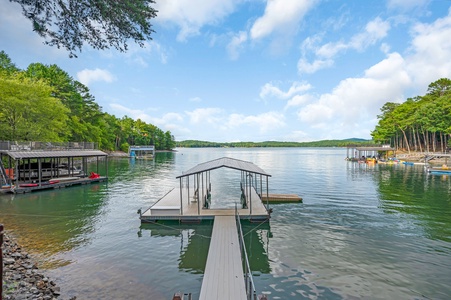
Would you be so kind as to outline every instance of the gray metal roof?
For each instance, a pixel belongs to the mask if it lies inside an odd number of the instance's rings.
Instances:
[[[259,174],[267,176],[272,176],[267,173],[259,167],[251,162],[225,157],[203,163],[199,164],[196,166],[186,171],[181,175],[175,178],[179,178],[188,176],[199,173],[216,169],[223,167]]]
[[[396,148],[386,147],[356,147],[355,149],[359,151],[394,151],[395,149]]]
[[[67,150],[63,151],[1,151],[9,156],[14,159],[22,159],[45,158],[50,158],[71,157],[87,157],[104,156],[108,156],[108,154],[102,151],[98,150]]]

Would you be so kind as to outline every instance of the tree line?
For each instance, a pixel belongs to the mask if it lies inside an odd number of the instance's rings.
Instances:
[[[418,96],[408,99],[402,103],[387,102],[382,106],[380,115],[378,115],[378,123],[371,134],[375,142],[390,143],[393,147],[407,151],[436,152],[446,152],[451,146],[451,80],[446,78],[442,78],[428,85],[427,93],[423,96]]]
[[[44,65],[40,63],[32,63],[24,70],[18,69],[4,51],[0,51],[0,140],[23,141],[51,141],[56,142],[79,141],[96,142],[101,150],[118,150],[127,151],[129,145],[148,145],[153,144],[157,150],[171,149],[175,147],[175,139],[169,130],[165,132],[156,126],[140,120],[134,120],[127,116],[119,118],[102,111],[101,107],[95,102],[95,98],[86,86],[75,80],[66,72],[56,65]]]
[[[177,147],[193,148],[210,147],[228,147],[232,148],[237,147],[237,148],[242,147],[246,148],[259,147],[333,147],[362,146],[374,146],[374,142],[369,140],[360,139],[352,138],[354,139],[336,140],[327,140],[307,142],[284,142],[276,141],[254,142],[233,142],[225,143],[213,142],[194,140],[188,140],[176,142]]]

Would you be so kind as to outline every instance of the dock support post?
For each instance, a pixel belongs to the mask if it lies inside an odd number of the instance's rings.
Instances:
[[[2,251],[3,241],[3,231],[4,227],[3,224],[0,224],[0,300],[2,299],[3,291],[3,255]]]
[[[182,184],[182,177],[180,177],[180,211],[182,216],[183,214],[183,204],[182,197],[183,193]],[[188,196],[188,200],[189,202],[189,198]]]

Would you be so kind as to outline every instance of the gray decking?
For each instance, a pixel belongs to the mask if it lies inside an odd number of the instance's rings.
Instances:
[[[235,209],[202,209],[202,203],[193,200],[193,195],[188,195],[187,189],[182,189],[182,207],[180,200],[180,188],[174,188],[152,206],[141,214],[141,221],[146,222],[153,222],[159,220],[193,220],[212,219],[216,216],[235,216]],[[252,205],[245,209],[238,209],[239,214],[242,219],[265,220],[270,217],[266,208],[263,204],[255,189],[251,189],[251,197]],[[237,202],[239,202],[239,194],[237,197]]]
[[[215,216],[213,229],[206,266],[201,289],[200,300],[212,299],[231,300],[246,300],[246,295],[244,277],[238,235],[235,218],[234,216]]]

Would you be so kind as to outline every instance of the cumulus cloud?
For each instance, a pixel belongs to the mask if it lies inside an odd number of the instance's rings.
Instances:
[[[215,24],[234,11],[235,7],[242,0],[166,0],[164,1],[158,1],[155,5],[155,7],[158,11],[158,15],[155,21],[162,23],[167,23],[176,24],[180,29],[177,39],[183,41],[192,36],[198,35],[201,28],[206,25]]]
[[[227,49],[229,56],[232,60],[236,60],[239,57],[240,51],[243,47],[243,43],[245,43],[248,39],[247,33],[243,31],[241,31],[234,35],[233,36],[230,42],[227,46]]]
[[[250,31],[251,38],[255,40],[263,38],[275,32],[281,32],[292,29],[314,5],[317,1],[305,0],[299,0],[295,1],[289,0],[268,0],[264,15],[256,20]]]
[[[98,81],[102,81],[110,83],[114,81],[115,81],[115,77],[108,71],[97,68],[93,70],[87,69],[85,69],[77,73],[77,79],[82,83],[87,86],[92,82]]]
[[[199,97],[193,97],[188,100],[191,102],[202,102],[202,99]]]
[[[196,124],[218,124],[219,122],[222,118],[223,110],[219,108],[199,108],[192,111],[185,111],[185,113],[189,116],[190,120],[191,123]]]
[[[388,1],[387,2],[387,6],[390,8],[395,8],[404,10],[408,10],[412,9],[416,7],[422,7],[428,3],[430,1],[428,0],[390,0]]]
[[[293,82],[290,88],[285,92],[283,91],[272,83],[266,83],[261,89],[260,93],[260,97],[263,99],[270,97],[275,97],[281,99],[286,99],[292,97],[293,95],[301,93],[311,89],[311,85],[307,83],[303,82]]]
[[[317,36],[305,39],[301,46],[302,51],[302,55],[298,62],[297,68],[300,73],[313,73],[319,70],[332,66],[334,62],[334,58],[341,52],[351,49],[361,51],[375,44],[379,41],[386,37],[390,28],[390,23],[381,19],[378,17],[367,23],[363,31],[352,36],[348,42],[343,41],[331,42],[325,44],[321,46],[316,45],[321,41],[321,37]],[[309,51],[313,51],[315,59],[311,63],[306,57]]]
[[[414,36],[412,42],[411,50],[413,54],[406,58],[408,64],[407,67],[414,80],[414,84],[417,86],[427,87],[432,82],[443,77],[451,78],[451,8],[446,17],[438,19],[434,22],[430,24],[425,24],[419,23],[415,25],[412,32]]]
[[[384,60],[366,70],[364,76],[360,78],[350,78],[343,80],[334,88],[332,92],[319,96],[317,100],[301,108],[298,112],[298,116],[301,122],[308,123],[310,126],[322,128],[327,123],[332,124],[331,128],[340,123],[341,128],[351,128],[357,123],[368,120],[368,117],[379,111],[380,107],[387,101],[401,101],[403,98],[403,92],[411,83],[409,75],[405,70],[405,60],[397,53],[392,53]]]
[[[228,118],[227,124],[226,124],[228,128],[236,128],[245,125],[258,128],[259,132],[263,134],[268,132],[285,126],[286,125],[284,120],[285,118],[283,114],[276,112],[269,112],[256,115],[251,115],[247,116],[240,114],[231,114]]]

